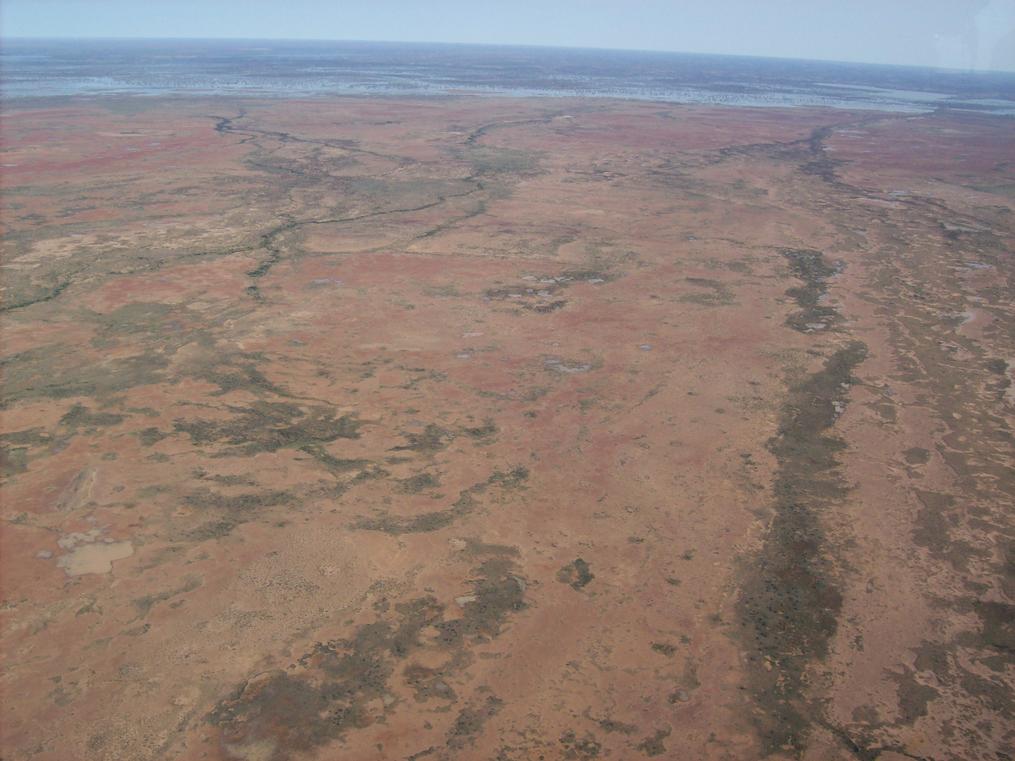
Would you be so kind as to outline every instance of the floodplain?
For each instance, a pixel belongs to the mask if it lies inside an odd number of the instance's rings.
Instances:
[[[919,114],[847,109],[726,107],[596,98],[447,96],[424,98],[79,97],[14,103],[3,112],[2,498],[2,757],[12,760],[580,759],[1005,759],[1015,741],[1015,478],[1012,431],[1015,420],[1015,155],[1009,118],[952,109]]]

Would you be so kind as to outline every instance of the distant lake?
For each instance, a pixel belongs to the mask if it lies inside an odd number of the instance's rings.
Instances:
[[[773,107],[808,106],[923,113],[942,108],[1015,116],[1015,74],[966,72],[909,67],[674,53],[522,47],[359,42],[204,40],[69,41],[5,40],[0,46],[0,96],[7,99],[102,95],[213,95],[310,97],[341,94],[438,96],[466,92],[521,96],[570,96],[623,98],[683,103]]]

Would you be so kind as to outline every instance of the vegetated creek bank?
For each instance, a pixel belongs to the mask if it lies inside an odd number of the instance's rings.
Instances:
[[[747,685],[757,706],[756,722],[766,754],[788,749],[802,751],[811,726],[824,723],[807,694],[807,666],[826,657],[843,602],[834,556],[824,530],[822,513],[841,503],[847,489],[838,467],[837,454],[846,444],[831,431],[846,405],[855,368],[866,358],[867,348],[862,342],[845,339],[826,356],[820,369],[791,384],[780,412],[776,435],[767,443],[778,464],[773,485],[773,515],[759,551],[745,562],[737,607],[743,641],[748,652]],[[786,325],[805,334],[834,327],[842,320],[835,309],[822,303],[828,278],[840,271],[816,251],[790,250],[783,252],[793,274],[804,283],[787,291],[801,309],[786,319]]]

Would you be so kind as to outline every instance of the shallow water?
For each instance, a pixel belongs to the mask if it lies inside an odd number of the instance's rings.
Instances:
[[[942,107],[1015,115],[1015,75],[936,70],[920,68],[692,54],[493,46],[304,41],[169,40],[147,41],[44,41],[8,40],[0,51],[0,94],[5,99],[104,94],[161,95],[240,95],[304,97],[334,94],[443,95],[464,91],[504,95],[609,97],[689,103],[779,107],[810,106],[923,113]]]

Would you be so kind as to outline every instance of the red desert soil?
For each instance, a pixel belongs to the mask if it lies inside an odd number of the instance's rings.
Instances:
[[[1009,759],[1015,742],[1015,529],[1012,425],[1015,421],[1015,147],[1010,120],[969,115],[684,107],[654,103],[466,97],[422,100],[360,99],[256,101],[110,98],[4,111],[2,756],[5,760],[614,759]]]

